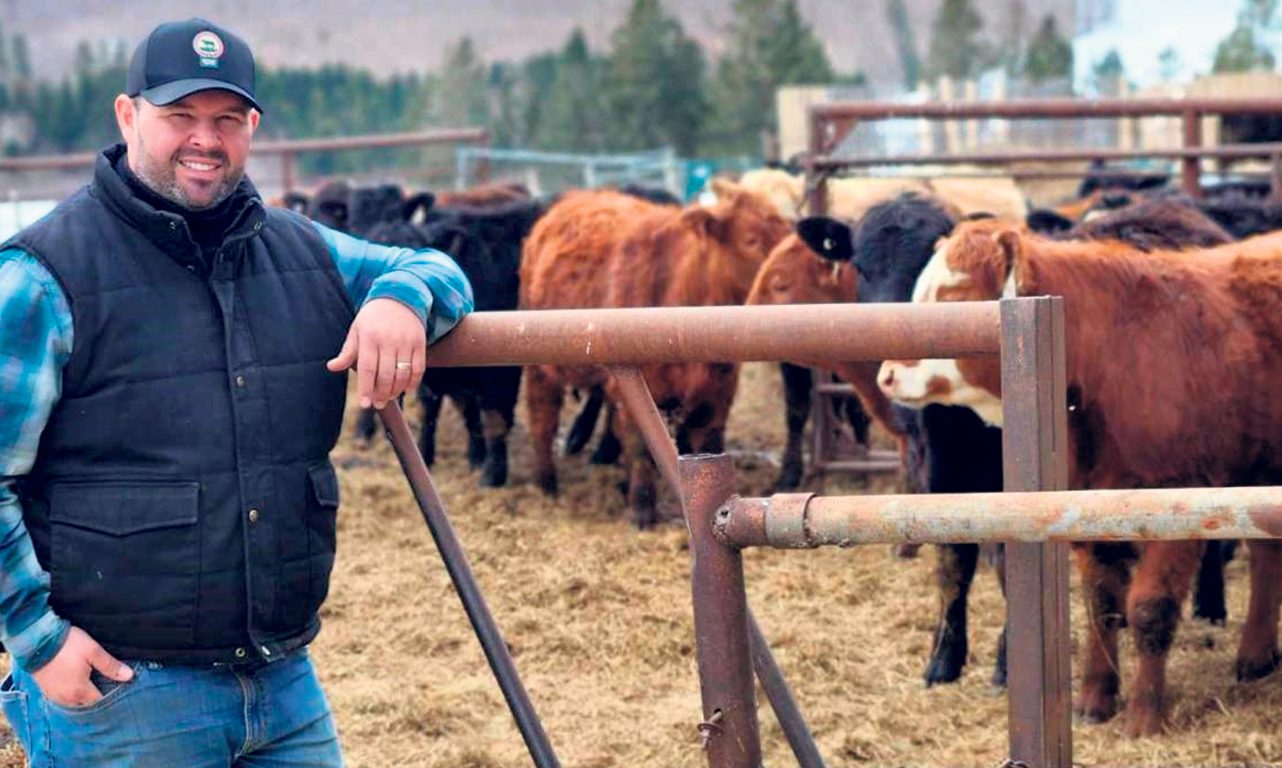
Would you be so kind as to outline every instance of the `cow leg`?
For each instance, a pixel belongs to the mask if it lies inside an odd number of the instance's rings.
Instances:
[[[443,402],[442,397],[435,394],[426,386],[419,386],[418,394],[422,412],[422,424],[419,437],[419,449],[426,465],[432,466],[434,462],[435,450],[435,437],[439,415]]]
[[[1167,703],[1165,678],[1167,657],[1179,623],[1181,606],[1188,594],[1202,553],[1202,542],[1179,541],[1175,542],[1149,542],[1144,545],[1135,577],[1127,600],[1127,616],[1135,639],[1138,661],[1128,705],[1126,731],[1132,737],[1146,736],[1158,733],[1163,729]]]
[[[612,403],[607,403],[606,408],[607,413],[606,426],[597,446],[589,460],[589,464],[607,466],[616,464],[624,450],[614,426],[616,406]]]
[[[930,658],[924,675],[927,686],[954,682],[960,677],[968,656],[967,601],[976,568],[979,547],[975,544],[946,544],[937,546],[936,578],[939,592],[941,611]]]
[[[1087,635],[1087,650],[1079,696],[1074,705],[1075,715],[1085,723],[1101,723],[1110,720],[1117,712],[1120,683],[1118,668],[1118,631],[1126,625],[1125,601],[1130,578],[1130,570],[1135,554],[1133,546],[1129,544],[1094,543],[1074,546],[1082,582],[1082,593],[1087,605],[1088,626]]]
[[[1214,625],[1222,626],[1226,623],[1227,613],[1225,594],[1224,570],[1226,563],[1225,555],[1228,542],[1214,540],[1207,541],[1200,565],[1194,594],[1193,617],[1204,620]]]
[[[579,454],[590,440],[595,428],[605,396],[603,388],[598,386],[591,388],[587,399],[574,420],[566,437],[564,451],[567,456]]]
[[[508,473],[508,453],[507,438],[513,424],[516,401],[520,385],[521,369],[517,367],[493,368],[482,380],[479,399],[481,425],[486,448],[481,480],[481,485],[485,487],[500,487],[505,485]]]
[[[480,400],[474,393],[467,393],[455,393],[453,397],[458,404],[463,417],[468,436],[468,443],[467,456],[469,470],[475,470],[484,464],[487,452],[486,440],[482,422]]]
[[[1250,575],[1251,593],[1246,621],[1243,628],[1236,665],[1237,680],[1245,682],[1263,678],[1277,669],[1282,658],[1279,654],[1278,640],[1279,607],[1282,602],[1282,540],[1252,540],[1247,544],[1250,551]]]
[[[991,684],[994,688],[1003,689],[1007,686],[1007,644],[1009,633],[1009,609],[999,638],[995,663]],[[994,551],[991,557],[1001,593],[1004,599],[1007,594],[1005,544],[998,543],[993,547]],[[981,553],[985,547],[981,546]]]
[[[557,481],[553,453],[553,448],[565,392],[560,382],[555,380],[547,369],[541,366],[531,366],[526,373],[526,396],[530,435],[534,452],[534,469],[536,482],[546,494],[553,495],[557,494]]]
[[[373,408],[363,408],[359,410],[355,428],[355,434],[359,447],[363,448],[367,448],[372,444],[374,436],[377,432],[377,417]]]
[[[847,422],[852,428],[856,442],[861,446],[870,447],[870,437],[871,419],[857,398],[851,397],[843,397],[840,402],[841,409]]]
[[[632,425],[630,416],[625,408],[614,408],[613,421],[615,433],[620,436],[624,451],[625,462],[629,469],[627,497],[636,527],[641,530],[653,528],[658,521],[655,466],[639,430]]]
[[[811,369],[782,362],[780,366],[785,396],[785,414],[787,430],[786,444],[781,459],[781,469],[774,486],[776,491],[792,490],[799,486],[804,475],[804,463],[803,452],[804,430],[810,413],[813,379]]]

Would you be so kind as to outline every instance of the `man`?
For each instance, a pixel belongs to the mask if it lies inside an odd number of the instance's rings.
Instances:
[[[263,204],[243,169],[262,110],[254,98],[254,58],[243,40],[209,22],[197,19],[159,26],[137,47],[115,112],[124,143],[99,155],[92,183],[0,249],[0,637],[12,655],[13,673],[0,687],[4,711],[34,765],[186,767],[342,765],[333,721],[305,648],[315,636],[333,562],[338,486],[328,455],[339,435],[348,369],[355,366],[361,405],[379,407],[418,384],[426,363],[426,343],[448,332],[472,307],[471,289],[459,268],[444,254],[371,245]]]

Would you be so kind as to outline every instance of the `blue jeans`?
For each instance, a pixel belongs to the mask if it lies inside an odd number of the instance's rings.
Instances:
[[[31,768],[70,766],[84,768],[340,768],[342,760],[332,715],[306,650],[298,651],[279,661],[252,669],[164,665],[153,662],[130,662],[136,676],[123,685],[94,674],[93,681],[105,695],[88,707],[67,708],[47,700],[29,675],[17,669],[0,684],[0,698],[6,718],[27,752]]]

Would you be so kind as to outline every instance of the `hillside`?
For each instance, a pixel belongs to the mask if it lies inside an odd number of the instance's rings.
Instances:
[[[328,62],[345,62],[385,74],[398,71],[434,69],[440,62],[443,47],[461,36],[470,34],[488,59],[514,59],[560,45],[574,25],[583,27],[592,45],[605,49],[630,0],[382,0],[372,3],[331,0],[129,0],[107,3],[91,0],[0,0],[0,20],[6,33],[20,32],[28,36],[37,77],[57,78],[71,66],[76,45],[83,40],[125,40],[131,48],[151,26],[162,20],[202,15],[237,30],[249,40],[265,65],[313,66]],[[842,72],[865,71],[876,90],[895,89],[902,75],[885,11],[885,0],[798,0],[803,13],[823,38],[835,67]],[[678,13],[688,32],[697,37],[711,54],[719,51],[729,17],[730,0],[667,0],[664,5]],[[929,23],[942,0],[907,0],[918,46],[924,57],[929,41]],[[1062,29],[1073,29],[1073,0],[1024,0],[1030,28],[1041,15],[1053,9],[1059,16]],[[991,35],[999,34],[1009,12],[1011,0],[975,0]]]

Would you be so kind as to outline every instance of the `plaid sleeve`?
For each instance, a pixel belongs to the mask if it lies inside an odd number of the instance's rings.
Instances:
[[[0,251],[0,383],[0,637],[18,665],[32,672],[50,660],[61,647],[70,624],[56,615],[49,606],[49,576],[37,561],[13,484],[31,470],[43,428],[61,392],[61,373],[72,348],[72,317],[61,288],[42,265],[26,253],[12,249]]]
[[[428,328],[429,344],[442,337],[474,308],[472,288],[465,274],[448,255],[432,249],[417,250],[371,243],[312,222],[330,250],[353,304],[359,307],[369,300],[389,297],[413,309]]]

